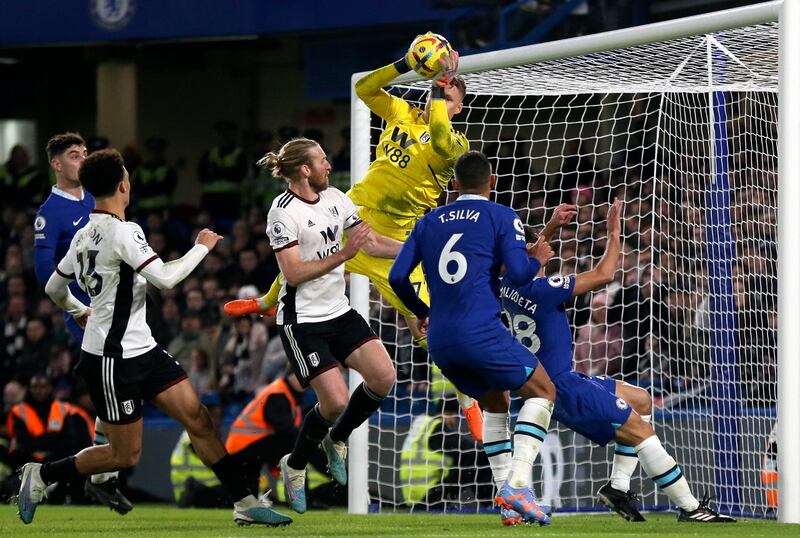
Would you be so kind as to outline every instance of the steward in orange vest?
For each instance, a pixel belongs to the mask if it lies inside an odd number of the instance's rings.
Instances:
[[[21,463],[29,461],[53,461],[77,452],[86,447],[91,446],[94,435],[94,422],[84,410],[75,405],[52,399],[52,385],[47,377],[37,374],[32,377],[25,400],[12,408],[7,417],[7,429],[11,440],[9,450],[13,461]]]
[[[255,492],[263,464],[276,467],[281,457],[291,452],[298,434],[303,415],[299,402],[303,395],[304,390],[293,373],[289,372],[268,385],[249,402],[232,424],[226,442],[227,451],[244,461],[247,484]],[[310,461],[317,470],[326,473],[327,461],[322,450],[317,450]]]

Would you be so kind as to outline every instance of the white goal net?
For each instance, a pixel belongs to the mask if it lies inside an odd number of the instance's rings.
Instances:
[[[574,330],[576,367],[587,374],[613,376],[646,389],[652,394],[654,428],[682,468],[696,496],[711,493],[724,512],[766,516],[772,514],[761,477],[762,459],[775,418],[777,305],[776,274],[778,24],[770,23],[558,60],[467,74],[467,105],[454,126],[466,133],[473,147],[489,155],[498,176],[496,201],[513,207],[532,231],[539,231],[558,203],[577,203],[578,220],[560,232],[553,244],[557,258],[547,272],[569,274],[590,269],[603,252],[606,208],[615,195],[624,201],[623,253],[616,282],[567,306]],[[491,509],[493,487],[486,457],[450,408],[450,390],[429,366],[427,354],[414,346],[403,320],[371,289],[369,318],[397,363],[398,387],[369,425],[369,490],[371,507],[380,511]],[[534,473],[536,491],[544,502],[564,511],[598,510],[593,494],[608,480],[615,444],[599,447],[553,421]],[[667,509],[670,501],[638,470],[632,483],[646,509]],[[394,93],[417,103],[424,99],[427,82],[391,88]],[[373,116],[371,135],[373,146],[383,125]]]

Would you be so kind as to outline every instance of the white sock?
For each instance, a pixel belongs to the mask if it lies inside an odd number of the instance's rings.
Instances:
[[[699,506],[699,502],[692,494],[685,477],[673,458],[666,452],[657,436],[653,435],[640,443],[635,449],[643,468],[648,475],[668,496],[674,504],[687,511],[693,511]]]
[[[509,484],[514,488],[529,487],[532,481],[532,467],[547,433],[553,408],[553,402],[543,398],[531,398],[526,400],[518,416],[514,429],[514,443],[511,472],[508,479]]]
[[[467,395],[457,391],[457,399],[460,409],[466,409],[471,408],[475,400],[471,397]]]
[[[636,469],[638,462],[636,451],[632,446],[617,441],[614,454],[610,479],[611,487],[619,491],[626,492],[630,491],[630,480],[632,475]]]
[[[489,461],[495,483],[498,489],[506,482],[511,467],[512,457],[512,445],[508,428],[509,418],[509,413],[493,413],[484,411],[483,436],[483,447]]]
[[[612,466],[610,481],[612,488],[627,493],[630,489],[630,480],[632,475],[635,471],[638,464],[638,459],[634,447],[617,441]],[[640,415],[641,419],[648,424],[651,422],[651,415]]]
[[[96,418],[95,425],[95,434],[93,444],[97,446],[108,444],[108,440],[105,436],[102,426],[102,421],[98,418]],[[117,478],[119,473],[117,470],[113,472],[101,473],[92,475],[90,479],[93,484],[99,484],[104,483],[113,478]]]

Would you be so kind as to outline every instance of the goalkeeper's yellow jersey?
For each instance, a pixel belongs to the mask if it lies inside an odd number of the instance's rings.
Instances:
[[[440,195],[453,175],[453,166],[457,157],[469,149],[469,143],[465,135],[453,129],[448,116],[445,101],[441,99],[433,100],[430,112],[430,125],[425,123],[422,110],[409,104],[404,100],[390,95],[381,88],[399,74],[392,64],[371,73],[359,81],[356,87],[359,96],[364,100],[371,110],[386,121],[386,127],[380,137],[375,158],[362,180],[351,188],[348,194],[356,205],[395,216],[399,227],[410,226],[427,211],[436,206]]]

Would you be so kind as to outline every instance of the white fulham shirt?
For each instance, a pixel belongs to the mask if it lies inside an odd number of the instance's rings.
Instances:
[[[305,200],[289,190],[275,198],[269,211],[267,232],[272,246],[276,252],[289,248],[300,248],[300,260],[307,261],[325,258],[341,249],[344,230],[361,223],[356,207],[350,199],[338,189],[331,187],[319,193],[317,201]],[[295,287],[283,282],[279,297],[280,301],[277,319],[278,324],[315,323],[333,319],[347,312],[350,308],[348,299],[345,294],[344,263],[325,274]]]
[[[115,358],[131,358],[144,354],[156,346],[146,319],[145,293],[147,280],[138,273],[148,264],[158,259],[158,255],[150,247],[140,226],[136,223],[123,221],[110,213],[94,210],[90,215],[88,224],[76,233],[65,256],[59,263],[56,270],[63,277],[76,279],[80,287],[90,296],[92,312],[88,319],[81,348],[91,354]]]

